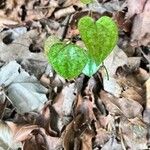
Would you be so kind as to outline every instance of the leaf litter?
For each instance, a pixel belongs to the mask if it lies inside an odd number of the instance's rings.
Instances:
[[[149,94],[150,89],[149,58],[150,52],[149,45],[150,41],[149,34],[149,25],[150,19],[149,14],[150,0],[123,0],[119,1],[109,0],[94,1],[90,4],[86,5],[82,3],[78,0],[48,1],[43,0],[39,1],[34,0],[30,1],[3,0],[2,4],[0,4],[0,109],[1,107],[0,115],[1,119],[0,126],[0,148],[5,150],[10,149],[14,150],[19,148],[27,150],[59,150],[63,149],[68,150],[72,149],[91,150],[108,150],[120,150],[131,149],[136,150],[149,148],[150,141],[149,122],[150,109]],[[109,81],[103,65],[92,77],[88,77],[82,74],[76,79],[66,80],[59,76],[48,63],[43,49],[45,40],[49,35],[53,35],[57,37],[61,40],[67,41],[71,40],[82,48],[86,48],[80,38],[77,23],[80,18],[89,14],[90,11],[92,16],[96,21],[101,16],[106,15],[111,17],[117,22],[119,29],[119,37],[118,44],[110,55],[104,60],[104,64],[108,71]]]

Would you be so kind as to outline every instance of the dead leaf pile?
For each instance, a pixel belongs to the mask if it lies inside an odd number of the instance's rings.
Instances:
[[[79,0],[2,0],[0,6],[0,120],[0,149],[4,150],[9,149],[15,150],[19,149],[30,150],[97,150],[130,150],[149,149],[150,141],[150,76],[149,72],[150,68],[150,51],[149,47],[150,43],[150,0],[94,0],[93,3],[86,5]],[[111,54],[105,59],[104,63],[105,67],[101,65],[100,69],[90,78],[82,74],[78,78],[71,80],[66,80],[57,74],[49,64],[45,56],[43,47],[45,39],[50,35],[55,35],[61,40],[70,41],[84,48],[85,46],[80,36],[77,27],[78,20],[85,15],[91,15],[95,20],[104,15],[112,17],[118,25],[119,31],[119,38],[118,43]]]

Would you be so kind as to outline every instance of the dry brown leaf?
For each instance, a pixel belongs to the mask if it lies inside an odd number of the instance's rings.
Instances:
[[[81,134],[85,129],[85,127],[83,127],[83,130],[81,127],[83,123],[83,115],[80,114],[78,115],[73,119],[75,120],[73,120],[68,124],[66,128],[62,134],[63,142],[63,146],[64,150],[68,150],[73,149],[73,147],[77,146],[79,144],[77,139],[78,139]]]
[[[52,113],[50,109],[52,109],[51,104],[52,103],[48,101],[42,109],[39,116],[38,116],[36,120],[36,124],[40,126],[41,127],[43,127],[46,131],[46,132],[50,134],[50,135],[57,136],[57,132],[52,129],[51,126],[51,122],[53,122],[52,117]]]
[[[142,12],[144,7],[145,3],[147,0],[127,0],[128,10],[127,17],[129,18],[135,15],[136,14],[138,14]]]
[[[30,134],[33,130],[38,129],[38,126],[36,125],[18,125],[12,122],[6,122],[8,126],[9,126],[13,133],[13,137],[14,141],[19,142],[21,142],[29,138],[30,138],[31,135]]]
[[[53,106],[56,111],[61,117],[65,115],[67,116],[68,114],[68,116],[71,115],[73,104],[75,101],[77,97],[75,93],[76,93],[76,88],[74,83],[73,83],[69,85],[64,87],[61,92],[59,95],[58,93],[58,95],[54,101],[54,102]]]
[[[72,6],[62,9],[59,10],[54,13],[55,18],[58,19],[62,17],[64,17],[75,12],[75,10],[73,6]]]
[[[0,16],[0,27],[3,28],[4,28],[10,25],[17,25],[18,23],[19,22],[6,18],[8,17],[5,18]]]
[[[137,72],[136,74],[137,70],[136,72],[126,76],[125,77],[121,76],[117,78],[117,80],[118,84],[122,87],[122,91],[121,96],[123,96],[125,98],[132,100],[134,100],[140,103],[140,104],[144,104],[145,102],[145,98],[144,100],[145,94],[145,90],[142,85],[139,81],[140,81],[137,77]]]
[[[56,113],[57,119],[58,119],[57,124],[59,131],[61,131],[63,127],[67,124],[68,124],[72,117],[71,118],[73,111],[73,106],[77,98],[76,93],[76,88],[74,83],[72,83],[70,84],[66,86],[65,85],[61,92],[62,93],[59,93],[55,99],[53,104],[52,106],[54,109]]]
[[[96,146],[100,146],[105,144],[110,138],[111,137],[110,132],[109,132],[104,129],[100,128],[96,130],[97,132],[97,134],[96,134],[94,143]]]
[[[82,134],[80,138],[81,138],[81,148],[82,146],[81,150],[92,150],[92,140],[95,135],[94,131],[92,129],[88,129],[88,127],[83,134]]]
[[[89,123],[93,120],[96,120],[93,110],[94,106],[94,101],[91,101],[89,97],[88,96],[86,97],[81,98],[83,97],[79,97],[80,100],[77,101],[80,103],[77,103],[76,111],[76,115],[79,114],[83,114],[84,118],[82,119],[86,122],[90,122]]]
[[[59,0],[65,2],[63,3],[63,7],[67,7],[73,5],[79,6],[82,7],[85,5],[79,0]]]
[[[24,142],[24,150],[46,150],[44,149],[49,150],[56,150],[62,148],[61,143],[61,139],[57,137],[52,137],[46,134],[45,130],[42,128],[37,129],[39,130],[33,130],[31,137],[31,138],[25,141]]]
[[[10,148],[14,149],[18,149],[20,147],[21,149],[22,145],[21,142],[18,142],[13,139],[13,132],[11,127],[10,129],[10,125],[9,127],[8,122],[6,122],[0,121],[0,148],[1,150],[12,149]]]
[[[144,94],[142,96],[132,87],[131,87],[122,92],[122,94],[121,94],[124,98],[134,100],[140,103],[140,104],[144,104],[145,102],[144,98],[143,100],[144,96],[143,98]]]
[[[145,69],[141,68],[139,68],[135,73],[135,77],[137,78],[138,82],[140,82],[142,85],[149,79],[150,75]]]
[[[120,11],[116,13],[115,12],[114,19],[116,20],[118,27],[122,30],[126,32],[130,32],[131,31],[131,27],[132,23],[129,19],[125,19],[125,12],[121,11]]]
[[[143,12],[135,16],[132,29],[131,42],[132,45],[135,46],[146,45],[144,46],[150,45],[150,29],[149,31],[150,23],[150,0],[147,0],[147,1],[144,8]],[[134,3],[138,4],[137,2]]]
[[[91,139],[92,139],[94,135],[93,130],[91,127],[92,121],[96,120],[95,115],[94,117],[93,107],[93,103],[88,97],[84,97],[82,98],[79,94],[77,105],[76,103],[75,116],[71,123],[68,124],[64,132],[62,138],[63,136],[63,146],[65,150],[73,149],[73,147],[80,147],[80,143],[86,150],[87,148],[87,147],[91,149]]]
[[[0,17],[7,18],[10,20],[19,22],[20,23],[24,21],[38,20],[46,17],[50,17],[53,12],[55,9],[55,8],[59,6],[57,1],[51,0],[50,2],[38,1],[40,2],[33,0],[28,1],[22,0],[18,0],[20,1],[14,0],[6,0],[6,5],[4,9],[0,11]],[[3,24],[7,24],[7,22],[3,22]]]
[[[122,119],[120,123],[121,133],[123,138],[125,142],[128,147],[129,148],[133,150],[142,149],[147,149],[146,140],[147,142],[146,138],[147,132],[147,128],[146,124],[142,123],[144,122],[137,118],[133,118],[135,119],[123,120]]]
[[[146,89],[146,108],[149,109],[150,109],[150,78],[146,81],[145,85]]]
[[[124,98],[117,98],[108,93],[107,93],[103,91],[101,91],[100,94],[101,99],[106,107],[110,114],[120,115],[123,114],[128,118],[133,118],[138,116],[141,117],[143,108],[139,103],[133,100],[129,100]]]
[[[148,123],[150,123],[150,78],[145,82],[146,94],[146,107],[144,111],[144,115],[143,118],[144,116],[144,121]]]

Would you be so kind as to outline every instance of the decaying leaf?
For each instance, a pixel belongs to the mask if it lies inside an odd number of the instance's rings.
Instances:
[[[120,122],[120,126],[123,138],[124,139],[126,143],[129,148],[134,150],[139,149],[147,149],[147,146],[145,141],[146,139],[147,132],[147,128],[146,124],[142,122],[143,121],[137,118],[133,118],[135,119],[130,119],[129,121],[127,120],[123,120]]]
[[[147,0],[127,0],[128,11],[127,16],[128,17],[130,18],[131,17],[137,14],[139,14],[143,11],[145,3]]]
[[[117,83],[116,76],[116,72],[118,67],[124,67],[122,66],[127,65],[128,59],[126,54],[117,46],[116,46],[111,54],[104,60],[104,64],[108,72],[109,80],[108,79],[104,69],[102,70],[101,71],[103,76],[103,80],[104,90],[108,92],[109,92],[117,97],[120,97],[122,89],[122,87]]]
[[[101,91],[100,95],[101,99],[105,105],[110,114],[122,115],[120,114],[122,114],[129,118],[133,118],[139,116],[137,117],[141,117],[143,108],[142,107],[139,103],[133,100],[129,100],[124,98],[117,98],[103,91]]]
[[[111,137],[110,132],[109,132],[102,128],[98,128],[97,130],[97,134],[95,138],[95,141],[94,142],[96,146],[103,145],[107,142],[110,138]]]
[[[61,143],[61,139],[57,137],[52,137],[48,135],[47,134],[43,128],[40,128],[36,130],[33,130],[31,135],[29,136],[31,136],[28,140],[28,137],[24,142],[23,140],[24,146],[22,147],[26,150],[46,150],[44,149],[53,150],[57,150],[61,148],[62,148]]]
[[[150,0],[147,0],[145,4],[144,9],[142,12],[135,16],[132,29],[132,34],[131,38],[133,39],[131,39],[132,45],[136,46],[145,45],[145,46],[150,44],[150,33],[149,29],[150,23]],[[140,0],[141,2],[146,0]],[[136,2],[136,4],[139,4],[141,6],[140,4]]]
[[[100,149],[103,150],[109,150],[107,149],[116,150],[117,149],[118,150],[122,150],[122,148],[121,143],[117,142],[118,141],[114,138],[116,137],[111,137],[113,138],[110,138],[108,142]]]
[[[16,142],[13,138],[13,132],[7,123],[0,121],[0,149],[3,150],[9,149],[13,150],[17,150],[18,148],[22,148],[22,146],[21,142],[17,141]]]
[[[62,130],[60,129],[62,129],[64,125],[68,124],[69,120],[70,121],[72,113],[73,113],[73,106],[77,98],[76,93],[76,88],[74,83],[73,83],[69,85],[64,87],[61,92],[55,99],[53,105],[53,107],[58,115],[58,123],[57,125],[60,131]]]
[[[0,83],[1,87],[3,84],[6,89],[7,87],[8,92],[8,96],[10,100],[10,101],[16,108],[19,113],[23,113],[28,112],[33,110],[37,110],[41,108],[47,99],[46,97],[47,89],[40,84],[34,76],[31,76],[21,68],[21,66],[15,61],[11,61],[10,63],[5,66],[1,68],[0,73]]]
[[[142,117],[144,117],[144,121],[148,123],[150,123],[150,78],[145,82],[146,94],[146,107],[144,112],[144,116]]]

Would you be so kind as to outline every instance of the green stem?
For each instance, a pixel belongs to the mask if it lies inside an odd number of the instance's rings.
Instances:
[[[105,65],[104,64],[103,62],[102,64],[102,68],[103,66],[106,72],[107,80],[109,80],[109,76],[108,71]]]

